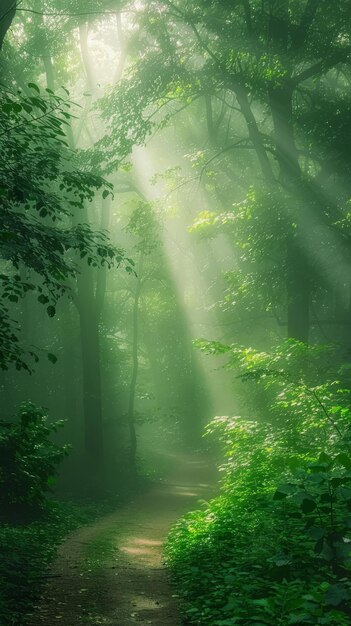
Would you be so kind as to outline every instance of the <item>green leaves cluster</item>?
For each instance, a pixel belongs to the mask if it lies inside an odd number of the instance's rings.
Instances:
[[[0,308],[0,368],[6,369],[12,364],[18,369],[30,369],[29,357],[37,358],[34,351],[19,344],[19,328],[13,308],[28,292],[36,292],[38,302],[46,306],[48,317],[54,317],[56,301],[70,290],[70,280],[75,277],[79,269],[80,259],[86,258],[88,264],[94,267],[125,264],[130,270],[130,263],[125,260],[123,251],[110,243],[106,234],[93,231],[78,214],[85,204],[93,199],[96,191],[102,189],[104,198],[111,193],[111,185],[99,176],[81,166],[78,153],[70,149],[68,144],[71,103],[68,99],[54,94],[48,89],[43,95],[36,84],[28,84],[29,94],[15,93],[5,88],[0,89],[0,156],[2,164],[0,176],[0,195],[1,217],[0,244],[1,269],[0,278],[1,303]]]
[[[167,547],[167,557],[183,600],[189,623],[215,626],[316,624],[345,625],[350,621],[349,604],[351,596],[351,425],[349,405],[350,392],[345,389],[341,381],[327,378],[335,366],[335,356],[331,367],[331,349],[312,348],[289,341],[270,353],[201,341],[199,346],[208,352],[229,356],[229,365],[248,387],[248,396],[257,387],[256,410],[259,404],[259,420],[249,416],[219,416],[208,426],[208,434],[221,442],[225,457],[223,466],[220,495],[204,507],[180,520],[171,531]],[[247,405],[249,412],[256,403],[253,398]]]
[[[46,498],[59,464],[68,453],[68,446],[60,446],[54,443],[51,437],[64,422],[48,423],[46,412],[29,403],[21,406],[17,420],[13,422],[0,421],[0,502],[2,519],[15,519],[19,515],[25,515],[44,507],[46,503]]]

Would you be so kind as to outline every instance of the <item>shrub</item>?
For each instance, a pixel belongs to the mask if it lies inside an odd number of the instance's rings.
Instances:
[[[7,516],[11,519],[18,515],[41,509],[45,506],[47,494],[53,482],[57,466],[67,454],[68,446],[59,446],[51,441],[51,437],[64,422],[59,421],[49,424],[44,410],[29,403],[21,406],[17,420],[11,423],[0,421],[0,503],[2,519]]]
[[[261,388],[265,394],[261,419],[216,417],[206,431],[221,441],[226,459],[221,469],[223,474],[220,495],[203,508],[184,517],[172,529],[167,543],[166,554],[182,598],[189,624],[218,626],[288,626],[292,624],[319,624],[345,626],[350,623],[351,572],[351,422],[348,404],[350,395],[343,387],[341,377],[337,380],[329,379],[330,370],[318,367],[319,358],[314,349],[290,343],[270,354],[228,347],[231,367],[246,381]],[[324,351],[317,349],[324,360]]]

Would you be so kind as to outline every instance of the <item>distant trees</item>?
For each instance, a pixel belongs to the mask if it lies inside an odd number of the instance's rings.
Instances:
[[[208,293],[192,308],[199,319],[215,316],[218,329],[229,343],[236,337],[238,327],[250,337],[262,329],[275,339],[280,334],[306,342],[317,337],[335,335],[350,343],[349,267],[350,219],[348,210],[350,153],[347,140],[350,130],[350,48],[348,36],[350,16],[344,0],[332,9],[327,1],[291,0],[285,3],[251,0],[232,3],[155,0],[135,6],[133,2],[63,5],[50,1],[30,4],[33,15],[18,11],[21,33],[13,53],[15,23],[3,46],[2,61],[9,89],[1,91],[4,105],[2,114],[3,202],[8,223],[3,241],[3,354],[21,369],[38,356],[30,342],[30,310],[12,315],[25,292],[54,317],[60,295],[70,294],[57,328],[56,345],[61,351],[63,342],[75,359],[65,359],[72,374],[60,372],[60,384],[66,389],[75,368],[77,383],[68,395],[76,395],[76,408],[82,400],[88,457],[103,465],[103,423],[112,420],[112,405],[104,390],[120,399],[117,420],[134,441],[139,390],[153,377],[171,381],[176,362],[183,363],[168,400],[159,392],[168,408],[177,395],[177,409],[188,425],[200,408],[198,370],[183,309],[189,306],[183,285],[176,285],[166,260],[163,238],[150,254],[139,247],[148,225],[133,231],[127,225],[142,195],[154,219],[155,210],[138,188],[138,172],[131,173],[134,147],[151,139],[164,150],[158,166],[168,168],[161,184],[170,187],[162,199],[161,213],[178,211],[188,243],[197,249],[183,264],[196,265]],[[115,56],[117,81],[100,100],[89,46],[100,33]],[[120,232],[125,243],[144,259],[142,270],[134,276],[133,264],[106,236],[110,229]],[[68,94],[60,97],[53,90],[70,81],[76,85],[72,98],[82,105],[80,120],[73,120]],[[125,263],[130,275],[126,281],[112,273],[107,279],[106,268]],[[202,287],[189,271],[188,289],[194,302]],[[120,371],[118,381],[108,367],[109,358]],[[20,249],[12,233],[23,232]],[[114,182],[115,199],[103,176]],[[21,351],[26,332],[28,348],[26,357]],[[29,52],[36,63],[27,67],[25,61]],[[55,350],[49,349],[50,360],[55,361]],[[61,13],[58,22],[50,13]],[[23,325],[20,342],[18,322]],[[17,94],[16,80],[23,90]],[[131,164],[120,167],[130,157]]]
[[[30,372],[39,360],[40,349],[33,346],[31,335],[24,337],[22,332],[27,320],[18,316],[17,306],[28,293],[35,295],[38,303],[45,306],[48,317],[55,317],[57,301],[64,295],[73,298],[72,282],[80,272],[86,275],[85,265],[92,271],[98,267],[111,268],[125,263],[129,270],[131,261],[126,261],[124,252],[109,241],[107,233],[94,230],[80,219],[72,220],[93,198],[96,191],[101,190],[104,198],[111,194],[111,185],[98,175],[79,164],[78,154],[69,148],[66,137],[72,115],[69,100],[55,94],[48,88],[43,93],[35,83],[28,83],[25,94],[3,87],[1,91],[0,146],[2,165],[0,176],[0,198],[2,221],[0,238],[1,272],[0,276],[1,292],[1,322],[0,367],[6,371],[12,365],[18,370],[24,369]],[[86,429],[86,441],[87,467],[95,467],[93,475],[100,474],[96,467],[102,464],[101,420],[94,408],[95,397],[94,390],[96,369],[93,356],[88,363],[94,374],[86,383],[88,390]],[[83,300],[82,305],[86,307],[86,317],[92,325],[95,319],[88,303]],[[87,328],[84,340],[93,348],[93,333]],[[56,355],[48,351],[49,360],[56,363]]]
[[[73,454],[78,462],[82,446],[85,460],[77,465],[90,488],[100,489],[104,479],[104,466],[111,468],[120,452],[122,465],[127,454],[129,422],[133,464],[135,460],[136,432],[144,386],[151,398],[149,379],[157,380],[156,366],[151,376],[148,371],[161,353],[161,362],[166,364],[166,371],[157,363],[164,381],[170,388],[157,395],[155,411],[172,430],[189,415],[196,423],[192,408],[193,387],[187,398],[184,391],[188,383],[188,364],[181,382],[171,381],[178,364],[190,361],[184,323],[177,325],[182,314],[177,304],[172,278],[162,265],[165,261],[157,223],[151,234],[149,224],[127,229],[121,237],[146,260],[147,268],[136,276],[133,262],[107,235],[112,226],[119,233],[129,222],[129,208],[112,195],[112,184],[103,178],[93,143],[105,132],[99,120],[93,128],[91,104],[96,97],[88,36],[94,25],[88,21],[90,11],[110,9],[108,5],[90,6],[78,4],[74,7],[45,1],[30,4],[24,13],[19,11],[10,36],[5,43],[0,61],[8,88],[2,87],[1,96],[3,101],[1,150],[4,163],[0,180],[4,188],[0,199],[4,208],[3,233],[0,240],[3,260],[1,279],[3,285],[2,366],[9,369],[1,385],[7,415],[13,414],[15,401],[30,398],[49,404],[51,414],[69,418],[68,436],[75,444]],[[150,339],[141,324],[145,323],[148,297],[156,304],[147,312],[150,326],[164,315],[165,301],[169,300],[169,318],[174,327],[169,339],[164,317],[161,341],[156,330]],[[124,49],[121,16],[113,14],[105,19],[115,27],[121,54],[116,75],[122,72],[127,53]],[[127,270],[126,280],[111,272],[108,278],[107,269],[121,265]],[[129,299],[125,299],[125,291],[135,296],[134,315],[129,316]],[[79,85],[72,95],[58,85],[71,83]],[[122,191],[135,199],[133,185],[122,186]],[[46,370],[43,360],[48,358],[56,370]],[[155,219],[154,210],[149,206],[149,222]],[[141,288],[145,280],[148,284],[145,299]],[[83,104],[81,109],[72,105],[71,98]],[[36,63],[26,64],[28,52]],[[161,298],[154,297],[160,287],[164,290]],[[178,355],[170,357],[167,352],[174,348]],[[87,85],[83,97],[79,90],[81,85]],[[59,19],[51,19],[51,13],[60,13]],[[144,422],[156,416],[143,415]],[[112,11],[121,8],[117,2]]]

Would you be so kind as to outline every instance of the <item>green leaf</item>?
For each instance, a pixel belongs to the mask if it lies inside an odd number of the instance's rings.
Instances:
[[[273,497],[274,500],[281,500],[285,498],[289,495],[291,495],[296,492],[296,486],[293,484],[285,483],[287,484],[280,484],[278,488]]]
[[[334,460],[333,459],[333,458],[326,454],[327,453],[322,452],[319,457],[319,462],[326,464],[330,466],[333,465]]]
[[[344,467],[349,470],[351,469],[351,456],[345,453],[341,453],[337,455],[336,460]]]
[[[304,498],[302,501],[301,508],[303,512],[303,513],[308,514],[313,512],[316,508],[316,502],[311,498]]]
[[[317,484],[325,481],[326,479],[326,475],[327,474],[318,472],[310,475],[307,478],[308,481]]]
[[[344,500],[349,501],[351,500],[351,488],[347,487],[340,487],[339,491],[341,495]]]
[[[49,302],[49,298],[43,294],[42,294],[38,297],[38,301],[42,304],[47,304]]]
[[[308,531],[308,535],[313,539],[317,540],[317,541],[324,537],[326,535],[327,531],[325,528],[321,527],[310,527]]]
[[[31,82],[29,84],[28,82],[28,87],[29,87],[34,90],[39,94],[40,94],[40,88],[35,83]]]
[[[22,102],[22,106],[24,110],[28,113],[32,113],[33,109],[33,107],[29,104],[24,102],[23,104]]]
[[[254,599],[252,602],[253,604],[261,606],[269,606],[269,600],[266,598],[262,598],[258,599]]]
[[[314,547],[314,551],[316,554],[320,554],[322,552],[324,545],[324,537],[321,537],[316,543]]]
[[[55,316],[56,312],[56,310],[54,306],[50,305],[51,306],[47,307],[47,312],[48,316],[52,318],[53,317]]]
[[[346,586],[341,584],[334,584],[336,585],[331,585],[326,594],[325,599],[326,603],[332,606],[337,606],[346,601],[350,600],[350,593]]]

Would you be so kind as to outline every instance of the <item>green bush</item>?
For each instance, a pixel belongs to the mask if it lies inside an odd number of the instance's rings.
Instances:
[[[190,624],[218,626],[288,626],[294,624],[324,624],[330,626],[350,624],[351,570],[351,422],[348,404],[350,395],[339,380],[330,379],[328,368],[323,369],[324,353],[290,342],[271,355],[229,347],[230,365],[250,386],[254,380],[258,396],[264,391],[265,401],[261,406],[261,421],[243,417],[217,417],[208,428],[208,433],[221,441],[226,459],[221,469],[223,473],[220,495],[203,508],[181,519],[172,529],[167,544],[166,553]]]
[[[47,493],[50,489],[57,466],[68,452],[68,446],[59,446],[51,440],[52,435],[63,424],[59,421],[49,424],[44,410],[36,407],[29,403],[21,406],[17,421],[9,423],[0,420],[0,502],[1,518],[13,519],[13,516],[22,515],[45,507]]]

